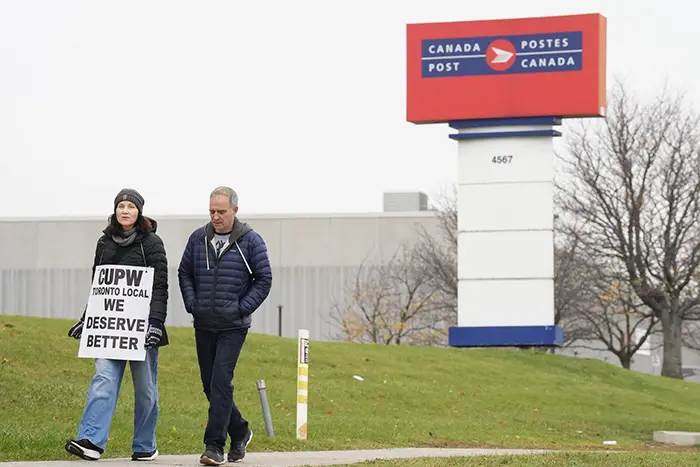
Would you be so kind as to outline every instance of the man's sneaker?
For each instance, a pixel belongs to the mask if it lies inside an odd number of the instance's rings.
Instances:
[[[200,458],[200,463],[206,465],[221,465],[225,463],[225,459],[224,457],[223,450],[213,446],[208,446]]]
[[[228,462],[236,462],[243,459],[246,454],[246,448],[252,439],[253,433],[250,427],[243,440],[239,442],[232,445],[230,450],[228,454]]]
[[[71,454],[72,454],[86,460],[99,460],[104,450],[95,445],[87,439],[81,439],[79,440],[67,440],[65,444],[65,450]]]
[[[159,453],[157,449],[155,451],[151,452],[134,452],[132,455],[132,460],[137,461],[149,461],[154,460],[158,457]]]

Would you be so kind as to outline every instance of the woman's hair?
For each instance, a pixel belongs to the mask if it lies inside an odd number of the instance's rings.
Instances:
[[[150,220],[139,212],[134,228],[139,232],[143,233],[147,233],[151,231],[153,226]],[[116,215],[113,214],[108,217],[108,223],[107,232],[111,235],[115,234],[122,231],[122,226],[118,222]]]

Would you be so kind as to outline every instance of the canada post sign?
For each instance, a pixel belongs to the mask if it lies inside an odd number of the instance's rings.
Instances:
[[[577,71],[582,69],[582,31],[561,33],[529,35],[422,40],[422,74],[423,78],[454,76],[466,76],[569,71]]]
[[[464,22],[410,24],[407,28],[407,120],[416,123],[435,123],[455,120],[541,116],[572,117],[596,117],[605,115],[605,75],[606,19],[596,14],[567,16]]]

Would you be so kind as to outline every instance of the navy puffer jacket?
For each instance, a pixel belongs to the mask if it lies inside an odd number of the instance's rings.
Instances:
[[[214,229],[211,222],[196,230],[190,235],[181,260],[178,271],[180,288],[187,313],[193,314],[195,329],[218,331],[250,327],[252,322],[252,314],[259,308],[270,292],[272,280],[271,268],[266,245],[262,237],[245,223],[235,219],[228,246],[218,258],[211,242],[214,236]]]

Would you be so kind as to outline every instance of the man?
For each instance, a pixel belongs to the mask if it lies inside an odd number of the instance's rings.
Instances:
[[[220,465],[224,463],[224,451],[227,435],[232,439],[227,461],[234,462],[242,459],[253,434],[234,402],[232,381],[236,364],[252,321],[251,315],[259,308],[268,295],[271,288],[272,277],[266,244],[260,235],[247,225],[236,218],[238,211],[238,195],[230,187],[218,187],[211,193],[209,210],[211,221],[190,235],[179,266],[179,284],[186,311],[193,316],[197,352],[203,389],[209,402],[208,419],[204,435],[205,450],[199,462],[206,465]]]

